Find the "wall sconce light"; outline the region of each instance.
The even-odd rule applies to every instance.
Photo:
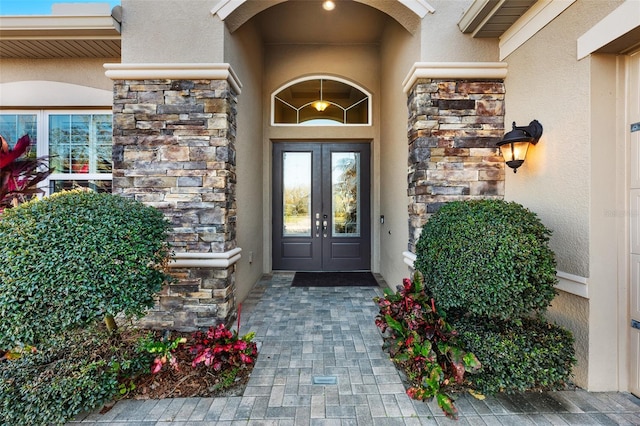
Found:
[[[502,140],[496,144],[500,149],[507,165],[514,169],[515,174],[518,168],[523,164],[528,150],[529,144],[537,144],[543,132],[542,125],[536,120],[532,120],[528,126],[517,126],[514,121],[512,125],[512,130],[505,134]]]

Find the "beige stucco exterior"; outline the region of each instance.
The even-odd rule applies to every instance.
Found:
[[[461,33],[456,24],[466,10],[474,2],[470,0],[457,0],[453,1],[443,0],[429,1],[436,11],[423,17],[420,33],[421,48],[419,61],[428,62],[489,62],[498,60],[497,40],[493,38],[485,39],[481,38],[475,39]]]
[[[105,62],[119,61],[119,58],[81,58],[71,61],[64,59],[2,59],[2,71],[0,75],[0,83],[41,80],[75,84],[105,90],[112,91],[112,81],[105,76],[102,66]]]
[[[102,64],[108,61],[117,61],[119,58],[87,58],[73,61],[61,59],[3,59],[0,75],[0,108],[4,109],[27,108],[31,109],[81,107],[111,109],[112,95],[112,82],[104,74]]]
[[[575,3],[504,60],[510,65],[506,81],[506,121],[525,125],[535,117],[544,125],[544,133],[540,143],[530,150],[526,166],[516,174],[508,173],[505,185],[505,198],[519,202],[534,211],[553,232],[551,243],[558,262],[558,270],[584,279],[587,297],[562,292],[554,301],[548,315],[553,320],[574,332],[579,363],[575,371],[575,382],[592,390],[615,390],[621,386],[627,373],[625,336],[626,310],[620,305],[626,294],[626,286],[618,287],[618,261],[624,254],[618,253],[617,208],[616,193],[622,190],[617,183],[620,169],[616,157],[616,58],[612,55],[595,55],[577,60],[577,39],[622,2],[581,1]],[[612,358],[621,362],[611,362]]]
[[[237,152],[237,232],[238,246],[243,249],[244,254],[238,264],[236,281],[238,301],[244,300],[251,289],[263,273],[266,261],[263,249],[263,239],[264,219],[263,212],[265,200],[262,182],[264,169],[262,141],[262,108],[260,104],[251,100],[262,98],[262,93],[264,56],[258,34],[253,26],[248,25],[238,30],[233,37],[227,36],[226,62],[233,63],[242,85],[242,95],[238,99]]]
[[[211,9],[215,2],[208,0],[191,0],[187,3],[169,0],[122,0],[122,24],[123,30],[122,63],[211,63],[224,62],[224,40],[225,28],[223,22],[211,16]],[[199,35],[206,34],[205,38]]]
[[[407,265],[398,261],[398,254],[407,250],[408,232],[408,216],[407,209],[398,207],[408,204],[407,192],[395,190],[406,186],[407,178],[406,168],[407,156],[406,124],[407,114],[406,109],[398,106],[406,102],[406,96],[398,82],[403,80],[412,64],[419,47],[419,40],[397,25],[389,25],[384,32],[385,43],[381,46],[381,90],[383,102],[381,108],[381,115],[384,119],[385,126],[382,127],[380,137],[380,157],[384,161],[379,161],[380,191],[380,214],[385,216],[385,223],[381,225],[379,233],[380,239],[380,272],[392,288],[400,284],[407,275]]]
[[[314,17],[301,15],[301,2],[278,0],[229,3],[213,0],[169,0],[122,0],[122,58],[28,59],[2,58],[0,82],[28,87],[33,81],[71,84],[104,92],[112,90],[112,80],[105,75],[103,63],[148,64],[171,68],[171,64],[221,64],[230,67],[242,87],[238,96],[236,145],[237,157],[237,244],[243,252],[236,264],[236,298],[242,303],[262,274],[271,272],[272,142],[280,140],[370,140],[372,149],[371,219],[372,271],[380,273],[392,288],[410,273],[402,255],[407,249],[407,94],[403,84],[415,63],[493,63],[506,62],[505,123],[523,125],[536,118],[544,127],[544,134],[516,175],[507,170],[504,188],[505,199],[518,202],[533,210],[552,231],[551,245],[557,257],[560,289],[547,317],[570,329],[575,335],[578,361],[574,381],[592,391],[627,390],[629,373],[628,340],[628,209],[627,192],[628,147],[620,127],[623,105],[624,56],[594,51],[580,57],[577,40],[626,1],[622,0],[575,0],[526,37],[506,54],[501,54],[502,40],[477,38],[462,33],[456,24],[473,0],[429,0],[430,10],[418,8],[426,2],[365,0],[346,3],[340,26],[319,34],[304,28],[315,28]],[[352,82],[373,95],[372,126],[314,128],[271,125],[271,94],[293,80],[310,76],[329,76]],[[0,108],[30,107],[6,100],[0,91]],[[515,23],[515,38],[526,31],[526,24]],[[111,107],[104,101],[104,105],[74,104],[71,98],[68,106]],[[49,84],[65,96],[63,85]],[[31,107],[62,106],[31,103]]]

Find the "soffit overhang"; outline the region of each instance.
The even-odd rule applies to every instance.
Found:
[[[120,57],[121,49],[121,25],[115,14],[109,15],[85,16],[52,16],[48,15],[26,16],[0,16],[0,58],[36,58],[40,59],[61,58],[107,58]]]
[[[466,11],[458,23],[458,26],[463,33],[468,34],[475,38],[498,38],[504,34],[529,8],[535,4],[537,0],[475,0]]]

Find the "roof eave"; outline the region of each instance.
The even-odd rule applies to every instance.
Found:
[[[468,34],[475,38],[499,38],[536,3],[536,0],[474,0],[470,5],[458,22],[458,26],[461,32]]]
[[[102,15],[98,16],[0,16],[0,39],[8,40],[13,39],[61,39],[78,38],[82,39],[93,38],[99,39],[110,38],[119,38],[121,34],[121,25],[114,17]]]

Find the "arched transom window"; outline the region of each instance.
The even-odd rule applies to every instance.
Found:
[[[311,77],[309,78],[299,79],[277,90],[272,96],[272,125],[371,125],[371,95],[364,90],[344,80],[332,77]]]

